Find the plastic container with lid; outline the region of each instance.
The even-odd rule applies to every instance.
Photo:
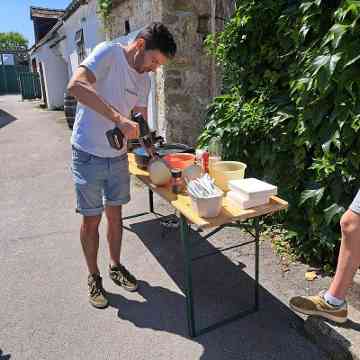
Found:
[[[230,180],[228,184],[230,190],[237,192],[241,195],[242,199],[246,200],[250,200],[261,199],[265,197],[269,197],[277,194],[277,187],[268,183],[255,178],[245,178],[247,179]]]

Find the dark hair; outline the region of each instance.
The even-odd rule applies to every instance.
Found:
[[[159,22],[153,22],[147,26],[137,35],[136,39],[143,38],[145,41],[145,50],[158,50],[162,53],[169,58],[173,58],[175,56],[177,48],[176,44],[172,35],[165,25]]]

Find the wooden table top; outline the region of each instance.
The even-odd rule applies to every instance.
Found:
[[[231,223],[237,221],[243,221],[252,218],[277,212],[288,207],[288,203],[276,196],[272,196],[269,203],[264,205],[248,209],[241,209],[225,197],[223,200],[223,206],[220,214],[214,218],[202,218],[193,210],[190,197],[186,193],[177,195],[172,192],[170,186],[156,186],[151,183],[148,172],[139,168],[136,163],[134,154],[130,153],[128,154],[129,162],[129,170],[131,174],[135,176],[151,189],[155,193],[159,195],[167,201],[191,222],[201,228],[206,228],[217,227],[221,225]]]

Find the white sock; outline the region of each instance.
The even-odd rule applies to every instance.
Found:
[[[341,306],[344,302],[345,301],[333,296],[328,292],[330,291],[326,291],[326,294],[325,292],[324,297],[325,301],[331,305],[336,306]]]

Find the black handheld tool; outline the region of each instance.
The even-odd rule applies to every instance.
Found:
[[[149,127],[146,121],[143,117],[141,113],[134,113],[132,117],[132,121],[136,122],[139,126],[139,139],[140,143],[148,153],[150,157],[154,157],[154,141],[153,136],[150,131]],[[111,147],[117,150],[121,150],[124,145],[124,136],[119,128],[115,126],[115,128],[106,132],[106,136],[108,140]]]
[[[115,128],[106,132],[106,136],[108,140],[111,147],[117,150],[121,150],[123,148],[124,142],[124,136],[121,131],[118,127],[115,127]]]
[[[140,113],[133,113],[132,118],[133,121],[139,124],[139,133],[140,133],[139,137],[142,138],[150,135],[150,130],[146,120],[144,118],[142,114]]]
[[[142,146],[151,158],[154,158],[156,154],[155,155],[154,141],[153,137],[151,133],[148,125],[141,113],[134,113],[132,117],[132,120],[137,123],[138,122],[140,135],[139,136],[139,141]]]

